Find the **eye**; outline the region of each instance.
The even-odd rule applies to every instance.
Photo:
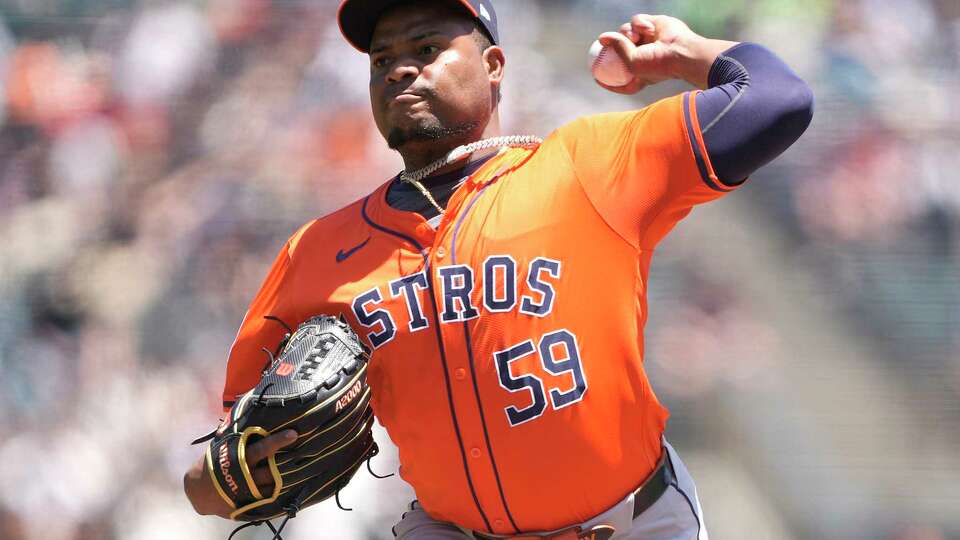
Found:
[[[383,56],[372,59],[371,64],[373,67],[378,69],[386,66],[389,62],[389,57]]]
[[[424,56],[429,56],[434,54],[440,51],[440,48],[434,45],[424,45],[419,48],[418,53]]]

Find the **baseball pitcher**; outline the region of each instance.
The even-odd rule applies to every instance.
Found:
[[[367,373],[373,411],[399,449],[402,475],[417,495],[391,533],[400,540],[541,538],[545,539],[706,540],[708,536],[693,479],[663,435],[668,415],[648,382],[643,362],[649,267],[657,245],[694,207],[735,191],[753,173],[796,142],[813,118],[811,89],[771,51],[759,45],[702,38],[675,17],[639,14],[599,40],[623,61],[633,78],[627,85],[604,89],[629,95],[664,80],[681,79],[697,88],[638,110],[583,117],[554,131],[546,139],[500,132],[501,84],[509,72],[508,52],[501,48],[496,11],[490,0],[345,0],[337,14],[345,39],[369,58],[371,113],[388,146],[401,154],[406,168],[365,198],[303,226],[284,245],[249,308],[229,356],[223,398],[226,409],[261,381],[264,352],[282,340],[286,331],[269,316],[296,325],[318,314],[342,315],[371,353]],[[230,503],[218,493],[202,458],[185,476],[185,490],[198,513],[230,517]],[[264,464],[300,435],[285,429],[250,443],[246,455],[256,481],[269,492],[272,479]]]

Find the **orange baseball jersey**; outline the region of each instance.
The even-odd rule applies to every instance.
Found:
[[[247,313],[230,356],[224,394],[225,406],[257,384],[265,359],[261,348],[273,349],[282,337],[282,328],[264,316],[277,316],[292,326],[317,314],[343,314],[375,350],[368,373],[374,411],[400,452],[401,476],[412,485],[423,508],[434,518],[496,535],[551,530],[582,522],[610,508],[645,481],[661,456],[661,437],[668,414],[649,385],[642,363],[648,269],[655,246],[695,206],[733,190],[716,178],[703,147],[692,93],[685,93],[636,111],[585,117],[557,130],[537,148],[506,148],[476,171],[454,194],[436,230],[420,214],[395,210],[386,204],[387,183],[366,198],[304,226],[286,244]]]

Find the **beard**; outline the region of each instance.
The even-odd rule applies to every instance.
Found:
[[[406,128],[395,127],[390,130],[387,137],[387,142],[390,149],[397,150],[411,142],[423,142],[440,141],[462,137],[476,131],[480,126],[480,122],[476,121],[465,122],[446,127],[436,117],[425,119],[414,126]]]

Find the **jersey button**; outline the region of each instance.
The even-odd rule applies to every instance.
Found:
[[[446,256],[446,252],[445,248],[441,246],[441,247],[437,248],[435,252],[436,254],[437,259],[442,259]]]
[[[501,529],[505,526],[505,522],[501,519],[496,519],[498,520],[495,520],[494,525],[497,527],[495,528]]]
[[[472,457],[475,458],[480,458],[481,456],[481,450],[478,448],[472,448],[470,452]]]
[[[463,368],[457,368],[455,371],[455,378],[459,380],[461,380],[465,379],[466,373],[465,369]]]

